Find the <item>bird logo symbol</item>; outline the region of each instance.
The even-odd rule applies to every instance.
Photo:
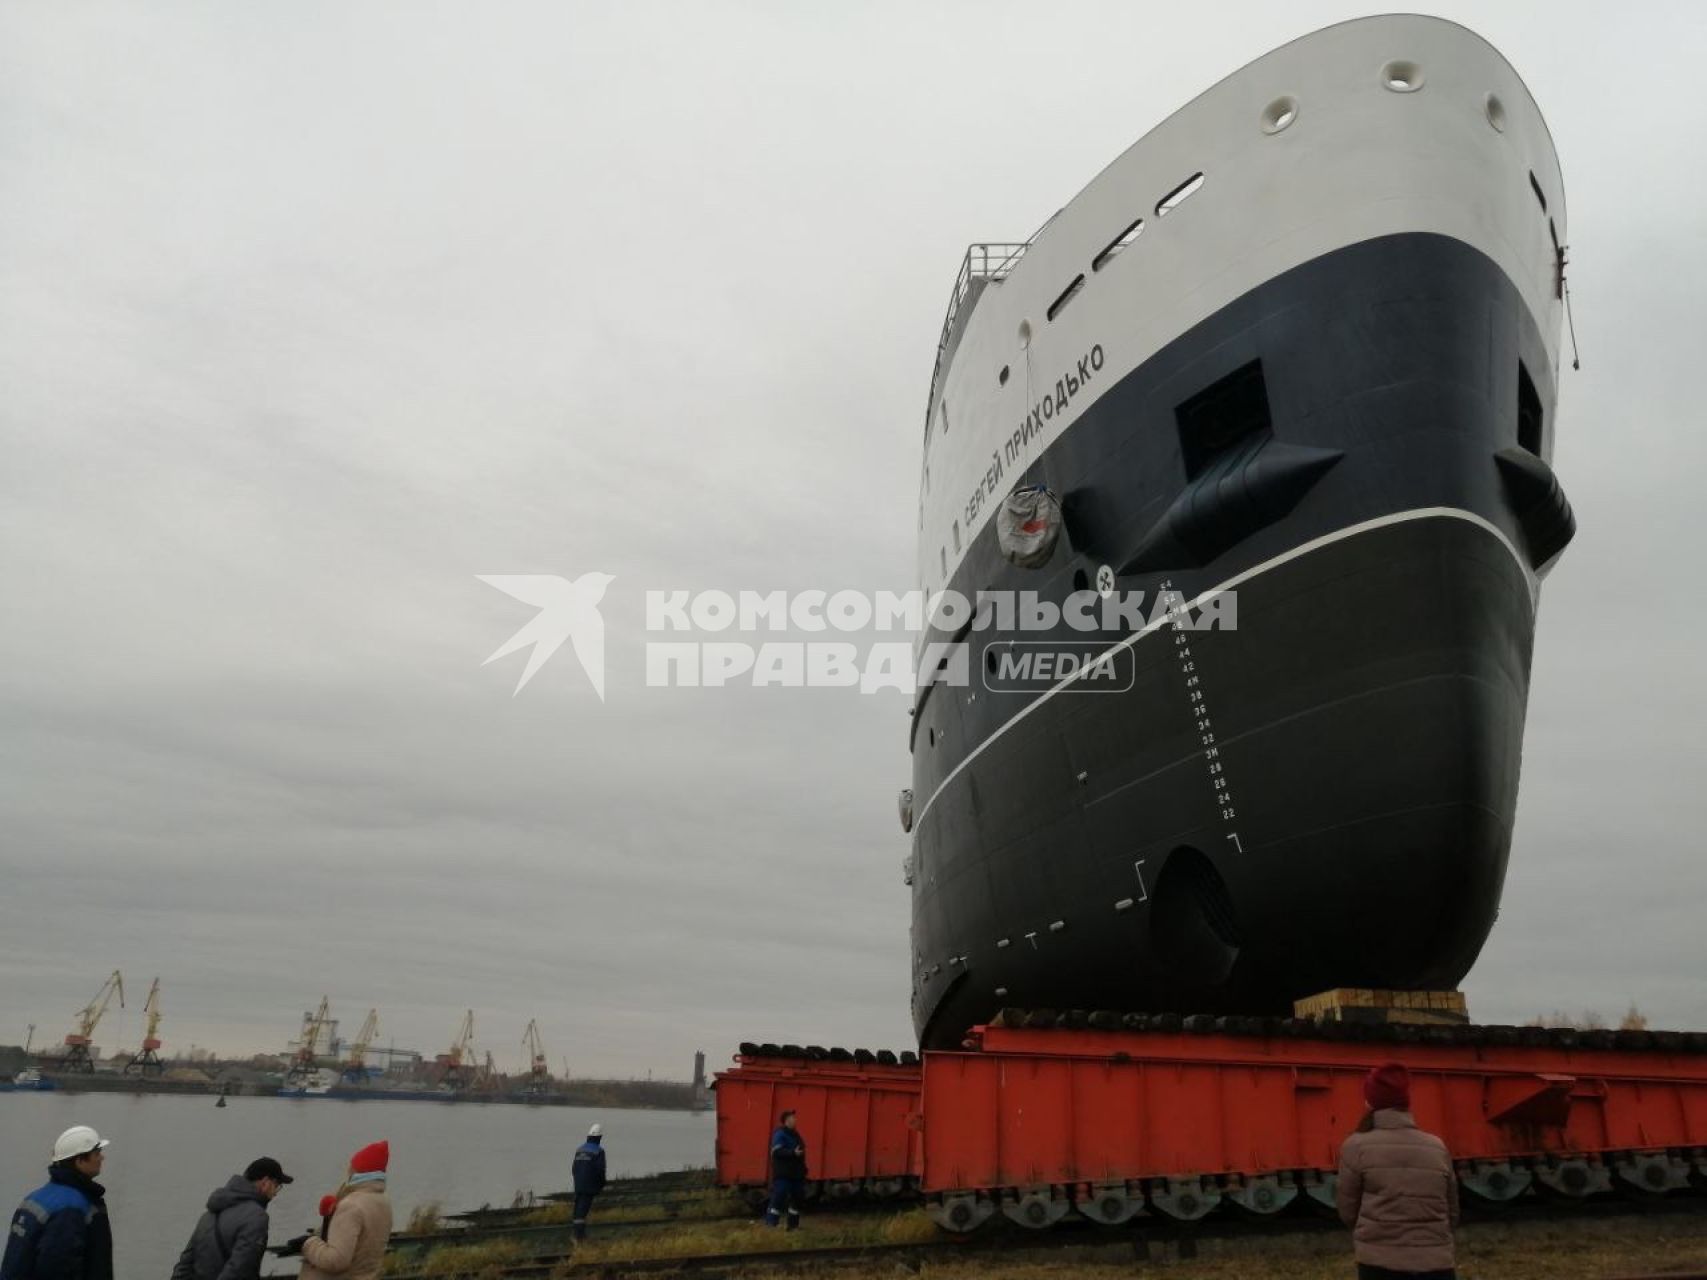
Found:
[[[478,579],[516,599],[537,607],[540,612],[481,663],[486,665],[531,644],[532,649],[513,694],[519,694],[533,676],[567,639],[602,703],[605,697],[604,678],[605,625],[597,607],[614,576],[600,572],[588,572],[572,581],[556,575],[475,575]]]

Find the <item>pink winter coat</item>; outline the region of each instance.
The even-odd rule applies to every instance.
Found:
[[[1372,1129],[1348,1136],[1342,1147],[1336,1199],[1341,1219],[1352,1229],[1356,1262],[1408,1273],[1447,1270],[1455,1266],[1453,1229],[1459,1220],[1458,1184],[1449,1153],[1440,1138],[1420,1130],[1410,1112],[1384,1108],[1374,1112]]]
[[[336,1207],[324,1240],[312,1236],[303,1244],[300,1280],[375,1280],[382,1275],[384,1256],[392,1229],[392,1211],[383,1182],[367,1182],[350,1187]]]

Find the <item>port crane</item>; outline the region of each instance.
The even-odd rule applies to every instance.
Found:
[[[370,1009],[350,1047],[349,1054],[342,1071],[342,1078],[351,1083],[365,1083],[368,1077],[368,1069],[366,1065],[366,1053],[377,1033],[378,1022],[376,1009]]]
[[[440,1081],[445,1088],[461,1090],[471,1083],[474,1025],[474,1015],[471,1009],[466,1011],[460,1030],[443,1060],[444,1070]]]
[[[329,998],[324,994],[316,1012],[304,1016],[303,1027],[298,1046],[284,1080],[287,1086],[301,1082],[312,1076],[315,1070],[320,1038],[329,1020]]]
[[[64,1038],[65,1052],[59,1067],[66,1072],[93,1073],[94,1067],[91,1051],[93,1034],[114,996],[117,996],[120,1007],[125,1007],[122,975],[116,968],[90,1003],[77,1014],[77,1029]]]
[[[530,1067],[526,1090],[529,1094],[542,1094],[549,1089],[550,1078],[546,1054],[536,1020],[530,1019],[524,1034],[523,1045],[529,1052]]]
[[[164,1065],[158,1053],[162,1043],[158,1036],[161,1014],[159,999],[160,981],[157,976],[153,981],[144,1006],[145,1028],[141,1050],[124,1065],[123,1074],[160,1077],[164,1070]]]

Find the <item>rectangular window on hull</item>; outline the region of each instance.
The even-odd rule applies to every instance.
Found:
[[[1518,394],[1517,433],[1520,446],[1537,457],[1542,455],[1543,427],[1543,411],[1538,394],[1524,364],[1520,361],[1518,371]]]
[[[1194,194],[1204,185],[1204,175],[1201,171],[1194,174],[1162,198],[1155,207],[1155,214],[1159,217],[1164,217],[1176,209],[1187,199]]]
[[[1085,278],[1082,273],[1075,277],[1072,281],[1049,307],[1046,312],[1046,319],[1052,322],[1083,286]]]
[[[1132,222],[1116,237],[1098,253],[1092,262],[1092,271],[1099,271],[1111,260],[1130,245],[1144,230],[1144,219],[1138,218]]]
[[[1272,438],[1272,425],[1261,360],[1252,361],[1228,374],[1177,406],[1175,412],[1187,478],[1192,480],[1226,452],[1256,437]]]

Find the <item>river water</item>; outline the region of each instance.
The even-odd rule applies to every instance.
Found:
[[[392,1148],[389,1187],[399,1230],[416,1206],[437,1202],[446,1212],[509,1203],[518,1191],[549,1192],[567,1187],[572,1154],[592,1122],[603,1124],[610,1176],[632,1176],[712,1164],[716,1122],[712,1113],[234,1096],[220,1109],[212,1097],[48,1093],[0,1093],[0,1211],[8,1218],[20,1198],[43,1182],[54,1138],[72,1124],[90,1124],[111,1141],[103,1176],[115,1239],[115,1280],[166,1280],[211,1190],[259,1155],[273,1155],[296,1180],[271,1206],[271,1237],[275,1244],[318,1224],[315,1211],[319,1196],[336,1188],[354,1149],[384,1138]],[[291,1269],[271,1258],[263,1270]]]

